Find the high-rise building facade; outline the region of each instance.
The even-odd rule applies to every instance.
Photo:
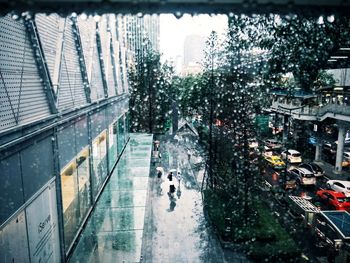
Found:
[[[0,18],[0,177],[2,182],[0,186],[0,262],[62,262],[71,253],[85,223],[113,169],[121,155],[128,140],[128,97],[129,92],[127,68],[133,53],[130,49],[129,29],[129,17],[110,14],[99,16],[76,16],[64,17],[54,14],[49,15],[38,14],[34,17],[20,18],[8,15]],[[158,41],[151,33],[151,41]]]
[[[198,73],[202,71],[202,62],[204,58],[205,39],[203,36],[197,35],[190,35],[185,37],[184,44],[184,58],[183,71],[183,75],[194,74]]]
[[[146,49],[152,48],[154,51],[159,52],[159,44],[160,32],[159,15],[145,15],[141,17],[137,16],[125,16],[126,21],[127,31],[126,29],[127,34],[126,38],[128,46],[136,58],[136,56],[144,55]]]

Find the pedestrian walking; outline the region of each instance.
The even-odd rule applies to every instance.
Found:
[[[158,170],[157,175],[158,180],[161,180],[162,175],[162,171]]]
[[[174,181],[172,180],[170,181],[169,182],[169,191],[172,196],[173,196],[173,195],[175,192],[176,186],[175,188]]]
[[[173,177],[173,173],[171,171],[168,175],[168,177],[167,177],[169,181],[169,196],[172,197],[174,196],[175,190],[176,189],[174,183]]]
[[[182,178],[181,173],[179,170],[176,175],[176,178],[178,182],[178,184],[179,186]]]
[[[191,157],[191,153],[189,149],[187,151],[188,160],[190,161]]]
[[[179,200],[181,196],[181,191],[180,184],[177,189],[176,194],[178,198]]]

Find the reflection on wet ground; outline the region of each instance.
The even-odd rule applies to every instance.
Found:
[[[144,231],[143,258],[143,262],[224,262],[222,251],[214,235],[210,233],[210,229],[203,213],[203,206],[200,191],[189,162],[187,152],[183,144],[179,144],[169,139],[163,138],[160,145],[162,156],[168,156],[164,158],[156,165],[164,168],[164,172],[162,178],[158,179],[155,172],[151,177],[150,188],[149,207],[147,205],[146,218],[152,218],[150,226]],[[181,181],[175,178],[174,183],[176,188],[174,193],[170,193],[170,183],[166,175],[175,168],[177,173],[179,170],[181,174]]]
[[[139,262],[141,259],[141,251],[146,205],[150,166],[152,143],[152,136],[143,134],[131,134],[129,142],[123,154],[105,187],[90,217],[72,256],[69,262]]]

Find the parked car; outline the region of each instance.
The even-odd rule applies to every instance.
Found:
[[[343,193],[346,197],[350,197],[350,183],[349,181],[339,180],[328,180],[326,184],[329,189],[339,192]]]
[[[349,167],[350,165],[350,152],[346,151],[343,153],[343,159],[342,166],[345,167]]]
[[[315,185],[316,183],[316,178],[312,172],[304,168],[297,168],[289,170],[289,173],[295,176],[298,184],[303,185]]]
[[[285,164],[279,156],[273,155],[271,156],[265,157],[265,159],[268,163],[270,165],[274,168],[277,169],[284,169],[286,167]]]
[[[282,159],[287,159],[289,163],[300,163],[302,162],[301,153],[295,150],[289,149],[288,150],[282,151],[281,155]]]
[[[349,211],[350,209],[350,198],[346,197],[343,193],[334,191],[332,190],[320,190],[316,192],[316,197],[322,202],[333,209],[338,210],[344,210]]]
[[[296,179],[295,175],[291,174],[288,172],[284,173],[283,170],[280,174],[280,178],[282,182],[282,186],[284,190],[293,190],[297,188]]]
[[[268,139],[265,141],[265,145],[270,148],[275,149],[280,149],[282,146],[282,144],[278,141],[274,139]]]
[[[317,177],[323,176],[324,174],[324,172],[322,168],[318,165],[314,163],[303,163],[298,166],[300,168],[304,168],[310,171]]]
[[[264,146],[264,149],[262,155],[265,159],[265,157],[270,157],[274,155],[276,155],[276,154],[273,149],[266,146]]]
[[[249,148],[252,149],[257,149],[259,145],[257,140],[255,139],[249,139],[248,142]]]
[[[328,154],[333,155],[336,153],[336,145],[334,144],[329,143],[325,143],[322,147],[322,151],[324,154]]]
[[[343,155],[344,161],[350,161],[350,152],[344,152]]]

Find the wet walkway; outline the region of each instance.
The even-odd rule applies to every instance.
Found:
[[[151,169],[151,173],[149,191],[146,214],[142,254],[144,262],[224,262],[222,250],[214,234],[210,232],[210,227],[206,221],[203,212],[203,207],[198,184],[195,179],[190,165],[185,144],[176,142],[163,136],[160,141],[160,150],[162,157],[160,163],[156,163]],[[176,190],[173,198],[168,195],[169,189],[167,174],[171,169],[175,169],[181,172],[182,178],[180,182],[175,178],[175,182]],[[156,167],[163,166],[165,173],[160,181],[156,175]]]
[[[104,189],[90,218],[89,219],[75,250],[72,255],[70,262],[91,262],[95,263],[126,262],[139,262],[141,258],[141,251],[144,222],[144,217],[146,209],[147,192],[148,188],[152,143],[152,136],[143,134],[130,134],[130,140],[110,179]]]

